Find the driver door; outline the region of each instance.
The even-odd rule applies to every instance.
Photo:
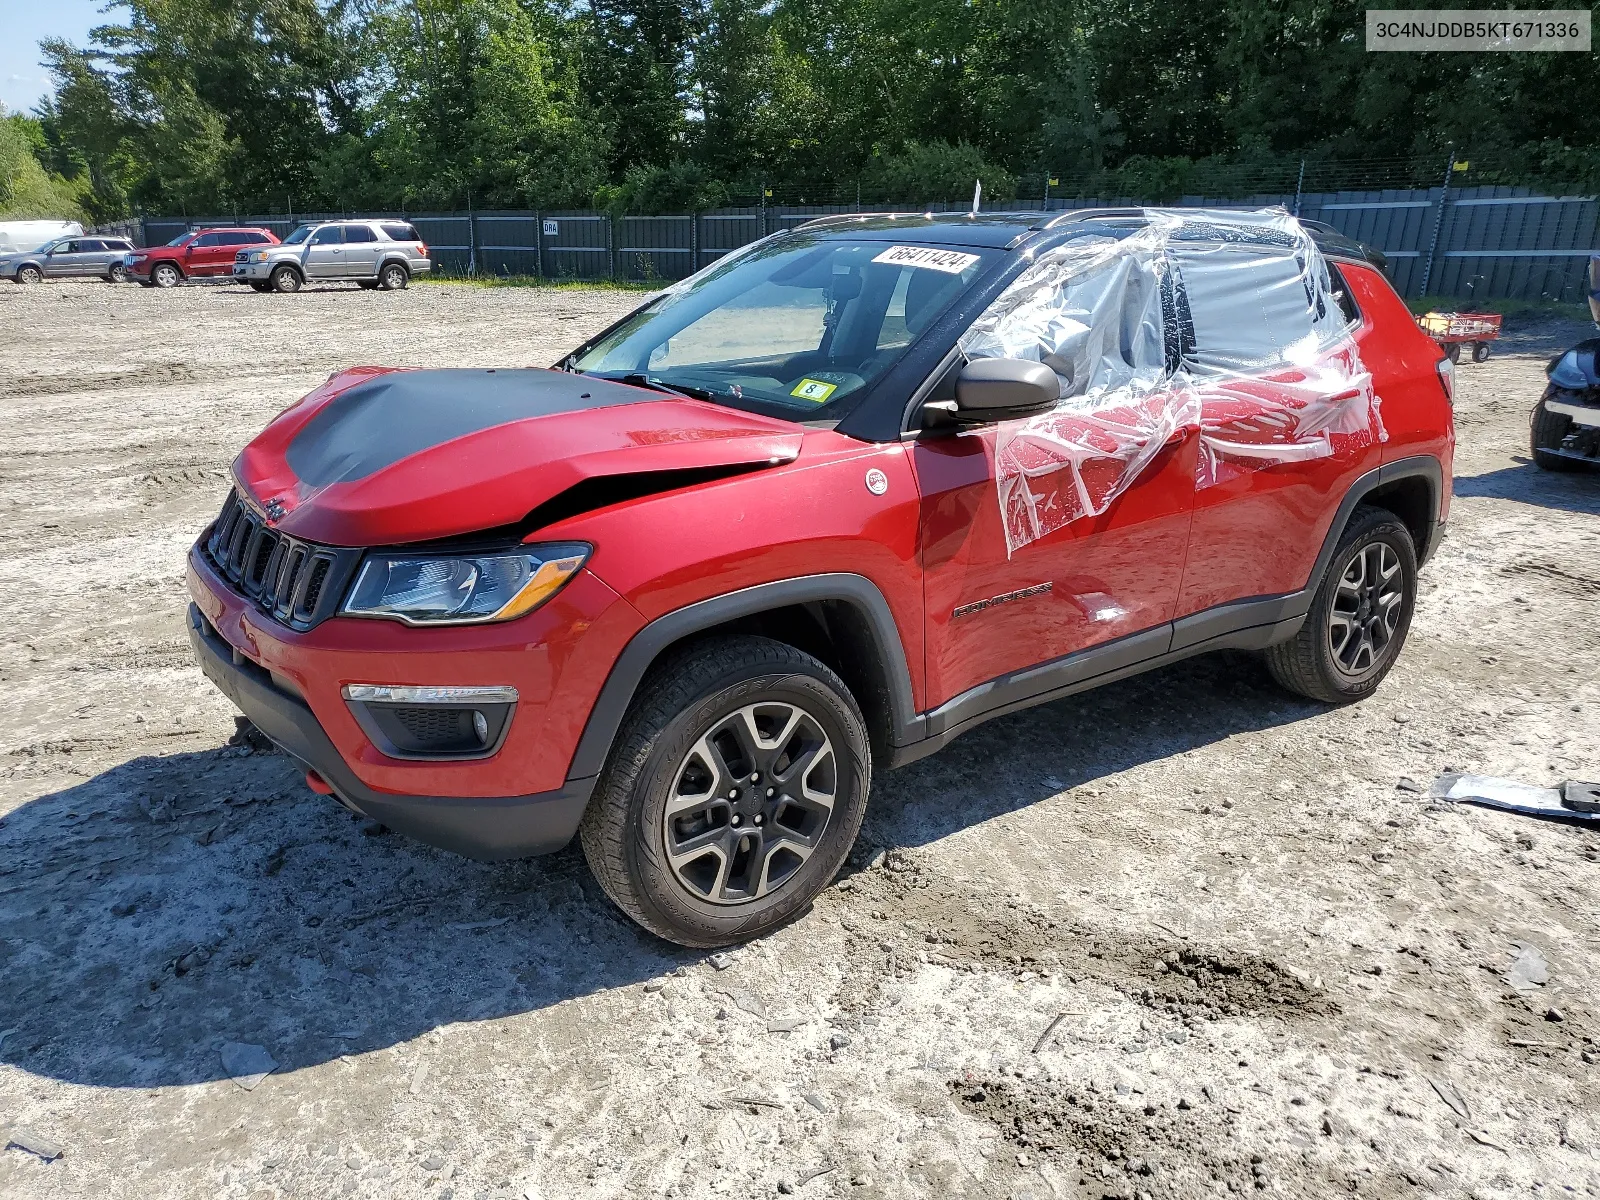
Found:
[[[43,257],[42,268],[45,275],[52,277],[71,277],[84,273],[83,259],[85,258],[82,239],[75,239],[57,244],[50,253]]]
[[[934,708],[994,680],[995,686],[971,697],[978,708],[1044,690],[1048,682],[1008,678],[1066,656],[1101,647],[1107,654],[1082,667],[1090,675],[1166,652],[1183,572],[1194,500],[1197,441],[1194,426],[1162,426],[1170,411],[1161,298],[1153,271],[1114,266],[1083,282],[1075,276],[1039,289],[1031,303],[1008,307],[1004,295],[972,328],[986,327],[989,345],[1012,347],[1008,356],[1036,358],[1051,365],[1063,382],[1063,399],[1050,415],[957,433],[919,435],[912,458],[920,489],[928,699]],[[1111,384],[1122,368],[1103,374],[1116,355],[1125,360],[1129,382],[1120,392]],[[960,358],[929,400],[952,397]]]
[[[307,250],[306,271],[309,278],[332,278],[343,274],[343,252],[341,228],[335,224],[320,228],[314,232]]]

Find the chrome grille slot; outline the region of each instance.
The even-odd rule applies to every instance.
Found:
[[[362,551],[305,542],[272,529],[262,515],[232,490],[208,533],[199,545],[200,551],[232,589],[251,600],[274,619],[295,629],[306,629],[333,615],[344,588],[359,562]]]

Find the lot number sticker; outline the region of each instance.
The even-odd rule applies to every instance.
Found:
[[[820,404],[826,402],[837,389],[837,385],[823,381],[808,378],[804,378],[790,391],[792,396]]]
[[[931,269],[951,274],[959,274],[979,261],[979,256],[963,252],[916,246],[894,246],[875,257],[872,262]]]
[[[549,219],[545,219],[542,224],[543,235],[553,237],[559,235],[559,225],[557,220]]]

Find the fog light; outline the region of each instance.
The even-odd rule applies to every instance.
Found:
[[[488,722],[483,712],[474,710],[472,714],[473,729],[481,744],[487,744],[489,739],[489,729]]]

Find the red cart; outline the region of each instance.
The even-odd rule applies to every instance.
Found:
[[[1490,349],[1489,343],[1498,338],[1502,320],[1501,314],[1448,312],[1430,312],[1417,318],[1419,326],[1440,345],[1452,362],[1459,362],[1465,345],[1470,344],[1472,362],[1482,363],[1489,357]]]

